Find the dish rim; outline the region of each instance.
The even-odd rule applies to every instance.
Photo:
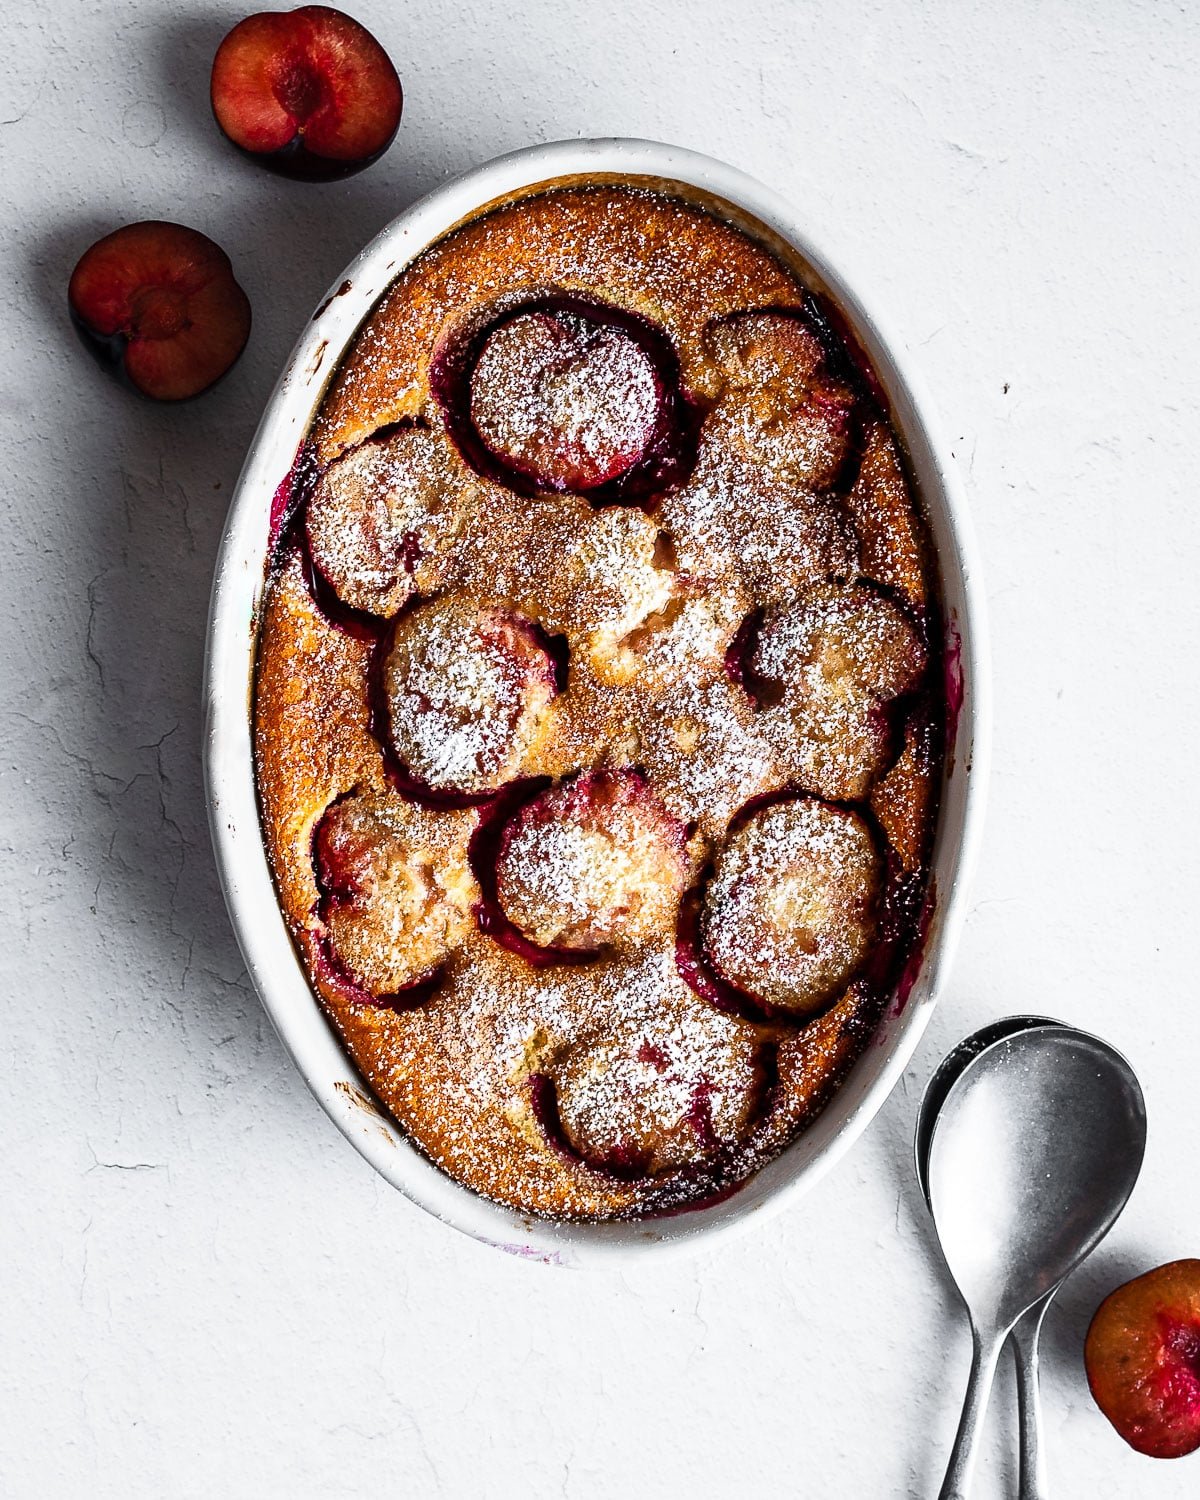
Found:
[[[978,854],[988,773],[991,719],[984,597],[973,527],[960,483],[911,354],[844,278],[823,239],[781,196],[733,166],[685,148],[631,138],[555,141],[504,154],[448,180],[390,221],[339,275],[301,333],[263,412],[234,491],[217,557],[205,649],[203,759],[209,818],[220,882],[247,970],[285,1048],[316,1098],[339,1129],[388,1182],[443,1223],[514,1255],[562,1265],[611,1263],[639,1253],[681,1251],[713,1244],[795,1203],[846,1153],[878,1112],[913,1055],[938,998],[964,923],[967,885]],[[435,1167],[372,1099],[311,988],[279,905],[260,823],[253,755],[252,692],[272,507],[333,376],[362,324],[392,281],[428,246],[496,202],[581,177],[612,181],[633,178],[723,210],[742,227],[765,230],[837,304],[882,380],[931,531],[940,577],[947,657],[957,665],[963,697],[948,742],[931,871],[934,904],[915,981],[903,1005],[891,1005],[869,1043],[812,1124],[725,1200],[659,1218],[597,1223],[545,1220],[484,1198]]]

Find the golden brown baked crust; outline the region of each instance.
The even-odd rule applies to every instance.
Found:
[[[636,776],[648,799],[636,827],[680,844],[689,894],[668,900],[652,928],[594,953],[533,951],[488,894],[487,863],[522,792],[444,800],[409,817],[406,799],[431,800],[398,773],[383,704],[395,626],[362,613],[363,601],[391,614],[414,604],[378,570],[339,602],[328,578],[314,577],[304,530],[305,485],[272,562],[261,623],[253,714],[263,827],[284,913],[327,1012],[374,1092],[428,1157],[474,1190],[537,1215],[598,1218],[673,1209],[726,1189],[779,1151],[822,1106],[878,1020],[916,933],[942,763],[936,671],[882,674],[876,700],[870,672],[852,673],[853,723],[882,725],[890,739],[853,782],[887,873],[876,896],[873,956],[850,967],[833,1007],[809,1021],[732,990],[706,968],[698,916],[715,857],[753,807],[822,790],[794,780],[804,756],[782,754],[746,666],[747,638],[766,610],[829,609],[830,591],[878,588],[905,611],[925,649],[933,651],[936,593],[927,537],[884,415],[855,382],[797,276],[749,236],[683,201],[639,189],[561,189],[490,212],[437,243],[400,276],[369,318],[332,384],[313,430],[309,473],[321,476],[321,545],[334,558],[363,556],[337,537],[337,460],[398,430],[440,445],[433,471],[453,474],[454,505],[438,518],[436,592],[452,622],[472,607],[519,620],[570,661],[557,692],[522,719],[518,777],[534,791],[555,780],[553,807],[589,792],[592,767]],[[527,300],[580,293],[649,320],[669,337],[698,434],[685,471],[639,505],[592,504],[584,493],[526,493],[474,470],[452,441],[429,375],[448,340]],[[384,888],[406,892],[387,941],[401,943],[414,920],[428,941],[427,889],[452,901],[443,964],[411,993],[371,994],[365,976],[398,972],[394,953],[366,957]],[[331,866],[377,825],[388,850],[347,872]],[[583,808],[562,866],[613,846],[591,836]],[[329,854],[317,834],[330,807],[349,805]],[[355,468],[355,524],[375,461]],[[820,705],[822,734],[836,733],[837,703]],[[816,690],[829,693],[831,642]],[[589,890],[626,889],[588,872]]]

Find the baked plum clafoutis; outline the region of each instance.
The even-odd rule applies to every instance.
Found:
[[[759,241],[704,209],[655,190],[595,183],[544,191],[484,212],[427,250],[390,286],[342,362],[293,471],[288,510],[269,564],[253,704],[262,819],[283,910],[322,1003],[361,1073],[416,1146],[463,1185],[522,1211],[559,1218],[604,1219],[674,1211],[725,1194],[784,1148],[825,1104],[896,993],[920,940],[943,755],[935,565],[875,378],[832,310]]]

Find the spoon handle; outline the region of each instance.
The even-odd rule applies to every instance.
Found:
[[[968,1500],[977,1447],[978,1434],[990,1392],[1004,1335],[989,1330],[985,1338],[972,1324],[973,1346],[972,1361],[963,1410],[945,1478],[939,1494],[939,1500]]]
[[[1039,1340],[1042,1323],[1053,1293],[1050,1293],[1019,1319],[1010,1336],[1016,1366],[1020,1435],[1019,1500],[1045,1500],[1048,1494],[1046,1473],[1040,1435],[1041,1423],[1039,1392]]]

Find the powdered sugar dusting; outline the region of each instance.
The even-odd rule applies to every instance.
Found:
[[[596,633],[599,644],[618,640],[665,606],[676,586],[673,570],[658,563],[659,527],[640,510],[610,507],[593,514],[582,529],[577,543],[567,560],[570,622],[579,633]]]
[[[406,768],[433,788],[473,792],[507,780],[520,764],[554,692],[553,667],[545,653],[522,626],[501,611],[477,608],[467,601],[450,599],[421,607],[400,620],[386,663],[385,678],[391,744]]]
[[[725,980],[786,1009],[816,1010],[841,993],[867,955],[875,936],[876,909],[882,883],[882,862],[868,830],[859,815],[811,799],[790,799],[761,809],[736,830],[719,854],[704,899],[703,928],[707,952]]]
[[[471,416],[487,447],[505,460],[558,488],[588,489],[617,476],[638,460],[653,434],[658,416],[659,390],[652,360],[629,335],[611,326],[590,326],[582,317],[566,312],[516,315],[488,336],[471,379]]]
[[[856,570],[857,548],[851,521],[839,502],[796,484],[785,475],[770,475],[728,442],[727,425],[711,416],[702,427],[697,466],[687,487],[665,499],[661,515],[674,540],[681,569],[697,579],[732,578],[751,596],[764,600],[783,599],[818,579],[850,575]]]
[[[747,665],[763,702],[762,724],[774,747],[792,769],[795,779],[807,789],[837,800],[859,800],[884,766],[892,743],[885,706],[898,696],[915,689],[925,668],[926,654],[916,628],[893,600],[857,582],[851,585],[819,584],[787,605],[768,609],[758,630]]]
[[[644,1155],[643,1169],[653,1172],[701,1159],[712,1148],[693,1116],[698,1090],[708,1095],[712,1128],[719,1138],[734,1141],[753,1114],[760,1077],[761,1033],[756,1027],[702,1005],[679,981],[669,946],[653,945],[589,971],[559,971],[516,989],[493,969],[487,976],[489,986],[500,985],[505,1020],[495,1025],[495,989],[480,989],[462,1024],[483,1026],[491,1052],[468,1043],[468,1051],[488,1061],[469,1083],[482,1097],[504,1092],[510,1115],[524,1119],[529,1109],[525,1080],[534,1072],[553,1081],[568,1143],[590,1160],[601,1162],[622,1147]]]
[[[533,941],[544,946],[569,946],[596,949],[613,942],[629,945],[670,927],[688,871],[681,830],[640,774],[599,771],[553,787],[521,811],[507,829],[497,863],[498,898],[507,916]]]
[[[660,780],[669,809],[685,822],[695,822],[717,834],[743,803],[786,783],[744,693],[723,674],[692,682],[677,683],[663,697],[647,726],[642,751],[645,764]]]
[[[592,1219],[663,1209],[727,1188],[781,1148],[824,1098],[882,1004],[864,979],[850,982],[875,940],[881,857],[864,825],[839,808],[809,828],[794,789],[814,779],[812,746],[868,783],[881,771],[876,709],[902,686],[903,632],[874,617],[855,636],[821,590],[854,591],[864,573],[924,603],[920,525],[888,434],[831,373],[797,281],[761,247],[700,211],[653,193],[607,189],[548,193],[469,224],[411,266],[367,325],[334,383],[315,433],[322,470],[307,520],[311,558],[345,605],[377,617],[356,634],[338,631],[304,589],[296,555],[288,554],[268,588],[259,681],[260,784],[283,903],[334,1021],[374,1090],[430,1159],[477,1190],[526,1211]],[[463,329],[492,329],[476,353],[470,412],[486,444],[548,482],[525,485],[465,459],[427,375],[443,339]],[[690,394],[687,456],[626,508],[602,485],[639,458],[662,416],[661,361],[639,342],[643,325],[662,331]],[[910,725],[899,762],[871,786],[915,879],[938,766]],[[515,778],[546,777],[503,805],[542,809],[495,846],[487,878],[478,850],[492,808],[418,807],[380,748],[384,735],[416,784],[488,796]],[[707,960],[765,1001],[756,1021],[723,1011],[680,978],[675,929],[684,889],[692,911],[704,906]],[[343,831],[342,870],[313,886],[313,833],[329,808]],[[609,818],[567,795],[598,776],[646,788]],[[417,1007],[403,1012],[367,1000],[436,962],[436,979]],[[543,957],[498,942],[488,914],[499,899]],[[326,983],[320,942],[358,979],[357,991]],[[762,621],[743,682],[725,667]],[[367,710],[381,681],[389,723]]]
[[[471,912],[479,894],[466,862],[467,843],[476,815],[460,811],[432,812],[395,795],[358,793],[333,805],[318,827],[317,854],[326,893],[321,915],[337,958],[363,988],[378,995],[397,992],[436,969],[462,944],[471,927]]]

